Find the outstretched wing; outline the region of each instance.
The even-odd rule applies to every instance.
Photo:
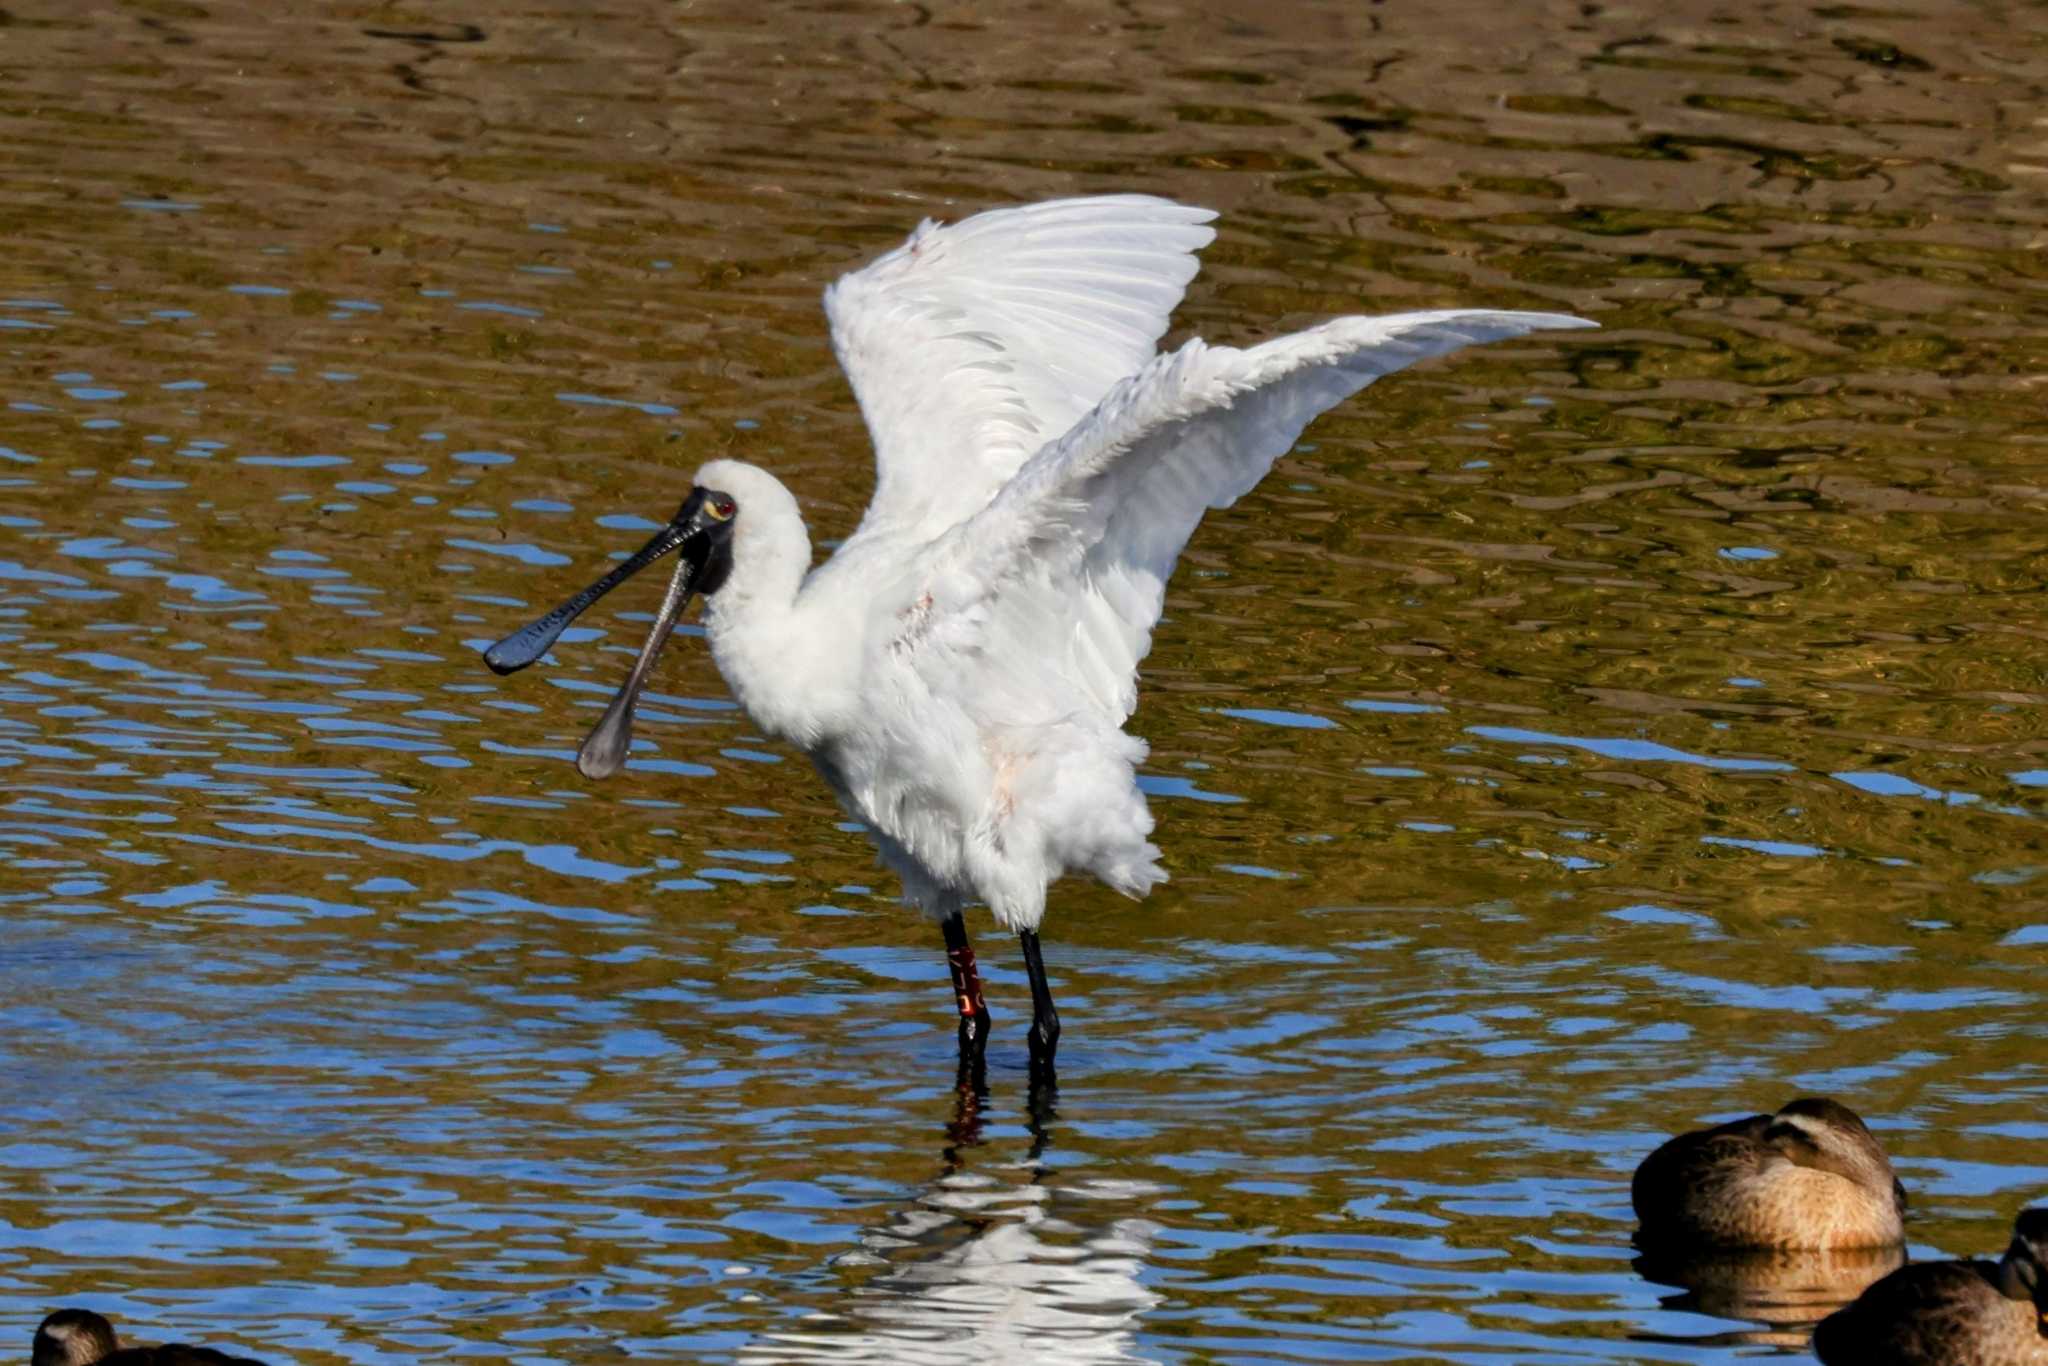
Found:
[[[1192,342],[1115,386],[1079,424],[1033,456],[985,509],[934,544],[925,559],[923,608],[906,625],[905,636],[940,633],[951,647],[1065,651],[1063,673],[1120,723],[1136,708],[1136,666],[1147,653],[1174,563],[1206,509],[1230,505],[1259,481],[1314,417],[1378,378],[1430,356],[1544,329],[1591,327],[1587,320],[1555,314],[1460,310],[1342,319],[1244,351]]]
[[[929,540],[981,509],[1034,452],[1072,427],[1117,383],[1151,361],[1170,314],[1199,268],[1193,254],[1213,239],[1212,212],[1141,194],[1063,200],[986,212],[947,227],[925,220],[902,246],[831,286],[824,295],[836,353],[853,386],[874,443],[878,478],[862,531],[912,531]]]

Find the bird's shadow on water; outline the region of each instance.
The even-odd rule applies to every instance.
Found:
[[[740,1352],[742,1361],[933,1362],[1032,1360],[1048,1363],[1146,1363],[1137,1343],[1138,1318],[1159,1299],[1141,1280],[1157,1224],[1118,1212],[1132,1196],[1151,1193],[1108,1181],[1068,1182],[1049,1161],[1059,1116],[1059,1091],[1050,1081],[1033,1081],[1025,1091],[1023,1117],[1029,1143],[1020,1158],[1004,1161],[990,1129],[1007,1114],[993,1103],[984,1068],[963,1066],[948,1100],[937,1171],[830,1263],[846,1287],[844,1303],[790,1328],[762,1334]]]

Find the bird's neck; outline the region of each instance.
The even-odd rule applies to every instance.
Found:
[[[714,661],[740,704],[763,731],[807,747],[816,741],[823,724],[820,667],[825,661],[821,628],[800,598],[811,556],[810,542],[800,520],[793,515],[741,528],[742,536],[736,536],[732,569],[724,584],[707,600],[703,626]]]

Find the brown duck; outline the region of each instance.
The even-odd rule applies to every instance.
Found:
[[[36,1332],[32,1349],[32,1366],[265,1366],[256,1359],[227,1354],[214,1349],[178,1343],[122,1347],[109,1321],[91,1310],[62,1309],[47,1316]]]
[[[2048,1206],[2024,1210],[2016,1220],[2013,1240],[2001,1261],[1965,1260],[1909,1264],[1878,1281],[1853,1303],[1822,1321],[1814,1334],[1814,1351],[1827,1366],[2048,1366]]]
[[[1636,1239],[1645,1249],[1672,1252],[1713,1248],[1778,1248],[1833,1249],[1889,1246],[1903,1242],[1904,1193],[1881,1146],[1853,1111],[1829,1099],[1801,1098],[1770,1114],[1761,1114],[1673,1138],[1654,1151],[1635,1172],[1631,1195],[1640,1226]]]

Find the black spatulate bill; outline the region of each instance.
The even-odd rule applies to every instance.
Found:
[[[623,766],[630,748],[633,713],[636,700],[684,609],[701,566],[692,564],[687,558],[678,565],[640,653],[626,679],[579,750],[576,763],[581,774],[592,779],[606,778]]]
[[[652,537],[640,550],[598,580],[551,611],[497,642],[484,653],[485,662],[495,672],[503,676],[527,667],[545,655],[566,628],[590,606],[632,576],[676,548],[696,529],[692,524],[702,493],[694,491],[673,519]]]
[[[682,552],[655,620],[629,675],[578,752],[577,766],[585,776],[593,779],[609,776],[623,766],[630,748],[634,705],[668,639],[695,591],[714,592],[731,568],[730,539],[738,509],[730,497],[715,490],[694,489],[673,518],[633,556],[552,611],[494,644],[484,655],[487,665],[502,676],[527,666],[542,657],[574,619],[612,589],[671,550]]]

